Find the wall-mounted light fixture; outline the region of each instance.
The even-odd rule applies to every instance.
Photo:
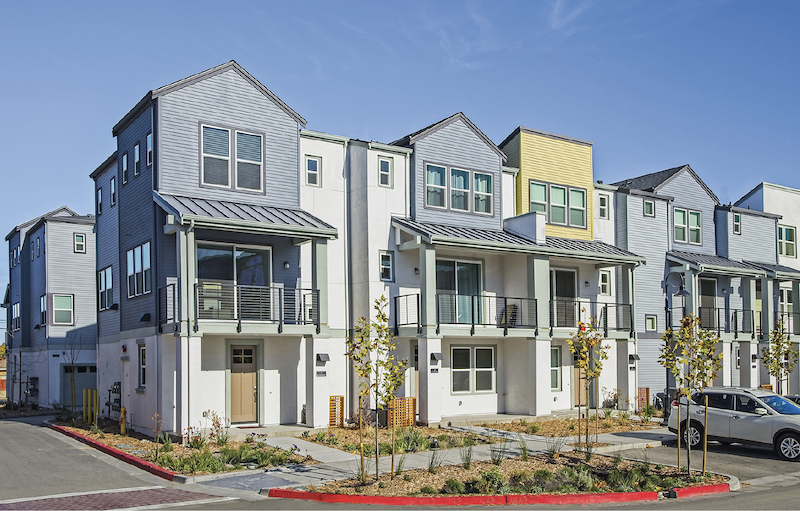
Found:
[[[414,270],[414,274],[416,275],[420,275],[420,271],[419,268],[415,268]]]
[[[590,285],[589,281],[585,281],[585,286],[586,288],[590,287]]]
[[[442,360],[442,356],[441,352],[432,352],[430,357],[431,363],[435,364]]]
[[[151,314],[149,313],[145,313],[140,317],[139,321],[142,322],[150,322],[151,320]]]
[[[330,357],[329,354],[325,353],[318,353],[316,356],[316,360],[319,362],[324,363],[330,361]]]
[[[640,356],[637,354],[629,354],[629,364],[634,364],[637,363],[635,362],[640,360]]]
[[[288,261],[283,263],[285,264],[283,265],[285,270],[288,270],[290,268],[290,264]]]

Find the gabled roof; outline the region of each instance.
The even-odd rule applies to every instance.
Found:
[[[174,195],[153,191],[154,201],[168,213],[176,216],[181,224],[194,221],[197,226],[217,229],[236,230],[246,232],[259,232],[265,234],[311,238],[320,237],[335,239],[338,233],[335,228],[301,209],[273,207],[236,202]]]
[[[116,162],[117,158],[117,151],[114,151],[110,156],[91,173],[89,177],[92,179],[94,179],[104,172],[108,168],[112,165],[111,164]]]
[[[503,230],[481,229],[420,222],[406,218],[392,217],[393,225],[414,235],[421,235],[430,243],[448,246],[483,249],[504,252],[515,252],[530,253],[617,263],[643,263],[645,258],[599,241],[585,241],[551,237],[547,237],[545,245],[537,244],[534,240]]]
[[[145,110],[154,99],[187,86],[217,75],[232,69],[248,81],[256,88],[305,128],[307,121],[251,75],[235,61],[231,61],[172,83],[150,91],[112,128],[112,135],[116,136]]]
[[[418,140],[423,138],[459,120],[463,122],[495,152],[500,156],[503,161],[508,160],[506,156],[491,139],[490,139],[474,124],[461,112],[459,112],[451,116],[440,121],[434,123],[424,128],[390,143],[390,145],[399,146],[409,146]]]
[[[680,166],[620,181],[612,184],[621,188],[632,189],[656,193],[666,184],[677,176],[683,170],[689,172],[692,176],[701,186],[715,202],[718,206],[720,203],[719,199],[703,181],[699,177],[688,164]]]
[[[783,265],[772,263],[766,263],[746,261],[746,263],[762,269],[766,271],[769,277],[778,279],[783,278],[789,280],[800,280],[800,271]]]
[[[775,214],[747,208],[743,208],[735,206],[727,205],[719,205],[714,208],[718,210],[728,211],[736,213],[762,217],[776,220],[782,218],[782,215]]]
[[[588,141],[575,138],[534,129],[522,126],[519,126],[498,145],[501,149],[511,141],[518,133],[523,132],[530,134],[542,136],[553,139],[585,145],[592,146],[593,142]]]
[[[26,230],[43,218],[46,217],[55,217],[62,216],[81,217],[77,213],[65,206],[63,206],[37,217],[17,226],[9,232],[5,239],[8,242],[13,235],[22,230]]]
[[[667,254],[667,259],[680,264],[688,264],[694,267],[698,272],[713,273],[731,275],[756,276],[763,275],[765,270],[745,262],[741,262],[715,255],[701,254],[691,252],[677,251],[669,251]]]

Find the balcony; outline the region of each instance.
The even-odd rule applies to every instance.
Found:
[[[470,325],[470,334],[475,335],[476,326],[502,328],[504,335],[508,335],[508,330],[512,328],[536,330],[538,325],[535,299],[496,296],[458,294],[454,293],[436,293],[436,317],[437,333],[440,332],[441,325]],[[395,335],[398,335],[400,326],[416,326],[419,333],[421,331],[420,314],[420,294],[401,295],[394,298],[394,320]]]
[[[193,325],[194,331],[199,331],[199,322],[203,320],[230,322],[237,322],[237,332],[242,332],[242,322],[270,323],[278,325],[278,333],[282,333],[284,325],[314,325],[318,334],[320,330],[319,290],[293,288],[240,285],[227,282],[200,280],[194,286],[194,300]],[[159,289],[159,322],[177,324],[176,319],[180,317],[178,289],[176,284],[170,284]]]
[[[604,336],[608,336],[609,331],[622,331],[633,332],[632,321],[632,308],[630,304],[607,303],[586,301],[578,299],[552,299],[550,303],[550,313],[551,337],[553,333],[553,328],[578,328],[581,323],[594,325],[595,328],[602,331]]]
[[[725,333],[734,334],[734,339],[738,339],[740,334],[748,334],[754,339],[760,327],[760,319],[755,311],[747,309],[729,309],[717,307],[698,307],[698,316],[700,323],[700,329],[716,331],[718,335]],[[672,331],[680,330],[682,318],[687,316],[688,312],[681,307],[677,307],[670,310]]]

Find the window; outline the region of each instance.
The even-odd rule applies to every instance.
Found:
[[[73,324],[73,295],[53,295],[53,323],[58,324],[69,325]]]
[[[550,190],[551,203],[550,206],[550,223],[566,225],[567,223],[566,215],[567,205],[567,190],[563,187],[551,185]]]
[[[35,256],[34,247],[34,241],[31,241],[30,244],[30,255],[31,261],[34,261]]]
[[[116,202],[116,183],[115,178],[112,177],[110,180],[110,203],[112,207],[115,206]]]
[[[453,347],[451,353],[452,393],[482,393],[495,392],[495,353],[493,347]]]
[[[389,282],[393,281],[393,252],[380,252],[380,280]]]
[[[97,202],[96,207],[97,211],[96,213],[98,216],[102,214],[102,188],[98,188],[96,191],[96,200]]]
[[[475,203],[474,208],[474,212],[481,213],[492,214],[492,199],[493,195],[492,178],[491,174],[486,174],[475,172],[474,175],[474,185],[475,195],[474,199]]]
[[[127,262],[128,296],[129,298],[151,292],[150,275],[150,243],[148,242],[127,251]]]
[[[599,218],[607,220],[609,219],[609,196],[606,194],[599,194],[598,197]]]
[[[86,253],[85,235],[80,233],[74,233],[74,253]]]
[[[562,347],[551,347],[550,373],[551,379],[551,390],[556,391],[562,391],[562,379],[561,356]]]
[[[655,212],[654,201],[646,200],[645,200],[643,204],[644,204],[644,216],[653,217],[655,217]]]
[[[533,182],[530,182],[530,211],[532,212],[536,211],[543,212],[547,217],[547,185]]]
[[[611,296],[611,272],[608,270],[601,270],[599,273],[599,280],[600,294],[604,296]]]
[[[230,138],[228,130],[206,126],[202,126],[202,183],[207,185],[228,187],[230,183]]]
[[[450,208],[454,210],[469,211],[470,193],[469,181],[470,175],[469,171],[453,168],[450,169],[451,177],[450,183],[451,195],[451,199]]]
[[[262,191],[262,137],[259,135],[236,131],[236,187],[240,189],[255,191]]]
[[[378,182],[379,186],[388,187],[393,187],[393,158],[379,157],[378,162],[378,166],[379,178]]]
[[[733,233],[736,234],[741,234],[741,215],[737,213],[734,213],[733,218]]]
[[[701,225],[701,213],[699,212],[689,211],[689,243],[694,244],[702,244]]]
[[[126,153],[122,155],[122,180],[123,184],[127,183],[128,181],[128,162],[127,153]]]
[[[686,230],[687,224],[687,214],[686,210],[682,209],[674,208],[674,240],[680,242],[687,242],[687,234]]]
[[[796,257],[797,252],[796,249],[796,231],[795,227],[783,226],[778,225],[778,250],[780,255],[788,257]]]
[[[582,190],[570,189],[570,198],[569,202],[570,210],[570,218],[569,222],[571,226],[580,227],[586,227],[586,204],[585,191]]]
[[[47,295],[40,295],[40,320],[39,325],[47,325]]]
[[[98,309],[102,311],[110,308],[113,303],[113,292],[112,271],[112,267],[110,266],[98,272]]]
[[[322,164],[321,158],[317,157],[306,157],[306,184],[312,186],[321,186],[321,181],[320,176]]]
[[[138,387],[140,388],[144,388],[146,384],[146,345],[138,345]]]
[[[429,164],[426,168],[426,174],[425,178],[426,184],[426,198],[425,205],[431,207],[446,208],[446,169],[443,167]]]
[[[148,166],[152,165],[153,159],[153,145],[152,132],[146,136],[146,165]]]
[[[657,329],[657,316],[653,315],[646,315],[645,320],[645,330],[648,331],[656,331]]]
[[[40,257],[41,253],[41,242],[40,237],[37,237],[36,240],[36,256],[37,258]]]
[[[134,176],[139,175],[140,171],[140,147],[138,143],[134,145]]]
[[[20,303],[16,303],[12,305],[12,324],[11,322],[12,331],[16,331],[20,330]]]
[[[741,354],[740,347],[737,345],[735,348],[735,367],[736,369],[740,369],[741,359]]]

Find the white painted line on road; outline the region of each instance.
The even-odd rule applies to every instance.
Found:
[[[118,489],[102,490],[82,492],[77,492],[49,495],[45,496],[21,498],[5,500],[0,501],[0,505],[40,500],[89,495],[102,494],[117,493],[137,491],[153,489],[160,489],[164,486],[148,486],[125,488]]]
[[[800,480],[800,472],[794,472],[796,473],[782,474],[783,475],[766,476],[749,480],[742,482],[753,486],[768,485],[773,486],[777,483],[784,483],[797,484]]]
[[[210,504],[233,500],[241,500],[234,497],[217,497],[213,498],[197,500],[193,500],[182,502],[175,502],[158,504],[126,508],[115,509],[114,511],[137,511],[155,509],[167,507],[172,507],[192,505]]]

